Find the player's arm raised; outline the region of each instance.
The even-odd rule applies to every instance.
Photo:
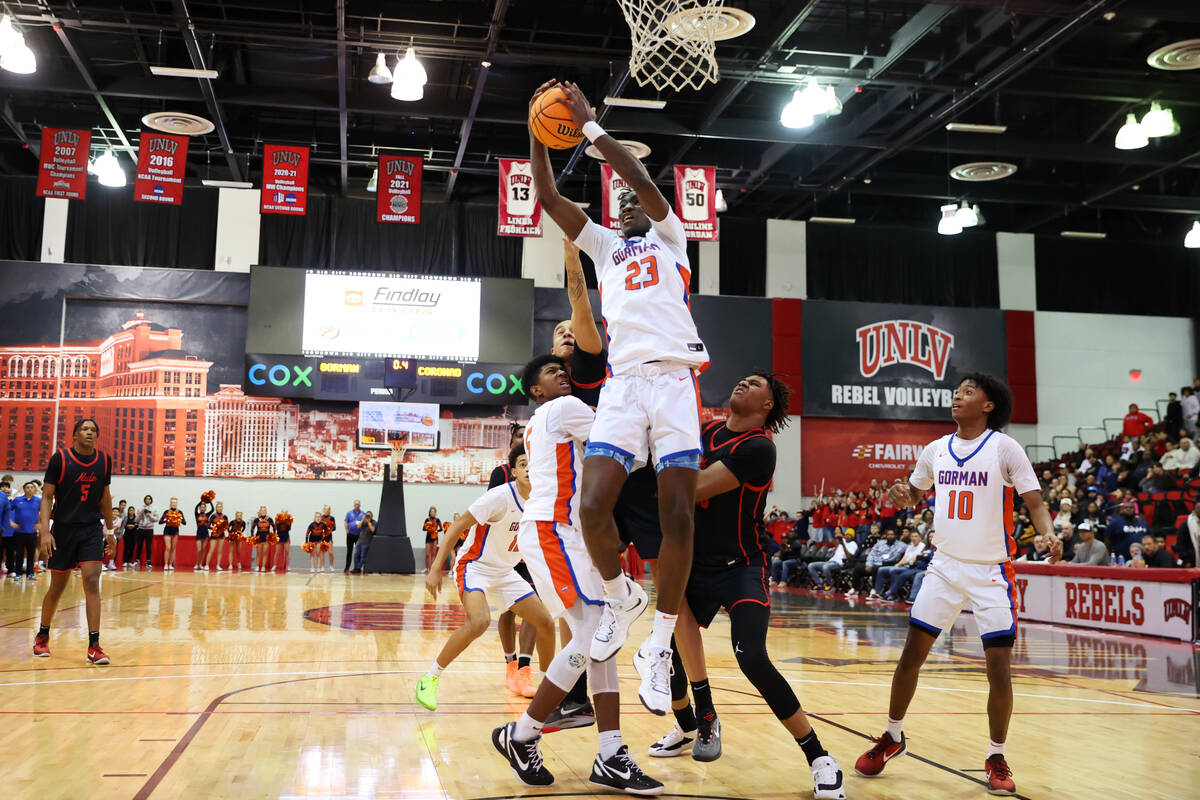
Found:
[[[569,299],[572,311],[571,322],[577,348],[590,354],[599,354],[603,349],[603,342],[592,312],[584,274],[579,256],[580,248],[570,239],[564,236],[564,265]]]
[[[436,598],[440,589],[442,574],[442,568],[453,549],[454,543],[458,541],[462,534],[472,526],[478,524],[474,517],[468,512],[463,512],[445,533],[425,581],[427,590]]]
[[[637,195],[640,205],[650,219],[656,222],[664,220],[670,211],[670,205],[653,181],[641,161],[610,135],[605,134],[596,138],[593,142],[617,174],[624,179]],[[575,124],[582,130],[586,124],[596,122],[595,113],[583,92],[572,82],[564,82],[563,87],[567,95],[567,104]]]
[[[544,209],[564,233],[572,240],[577,238],[587,222],[587,217],[579,206],[561,195],[557,190],[547,147],[537,140],[531,129],[530,134],[531,163],[533,180],[538,199]],[[540,95],[558,83],[555,79],[539,87],[534,93],[530,103],[530,109]]]

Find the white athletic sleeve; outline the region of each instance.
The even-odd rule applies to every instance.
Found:
[[[1040,483],[1026,453],[1016,441],[1002,433],[998,445],[1002,475],[1006,483],[1014,486],[1018,494],[1040,490]]]
[[[550,434],[562,436],[582,442],[587,440],[596,413],[578,398],[572,395],[556,399],[548,410],[546,428]]]
[[[608,255],[615,240],[620,238],[616,232],[606,228],[588,219],[574,243],[593,260],[598,278],[603,270],[608,267]]]
[[[686,251],[687,242],[684,228],[681,221],[669,204],[667,216],[663,220],[657,221],[651,220],[652,227],[665,242],[679,249]]]
[[[468,512],[479,524],[493,524],[500,521],[507,512],[508,503],[506,495],[510,490],[507,484],[502,484],[484,493],[468,508]]]
[[[910,484],[921,490],[926,491],[935,484],[933,472],[935,452],[937,441],[927,444],[919,458],[909,479]]]

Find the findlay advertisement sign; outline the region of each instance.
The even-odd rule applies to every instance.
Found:
[[[996,309],[977,309],[838,302],[817,300],[804,302],[802,325],[805,351],[822,355],[804,360],[804,412],[805,416],[948,420],[953,391],[963,374],[982,371],[1004,379],[1006,375],[1006,348],[1004,312]]]

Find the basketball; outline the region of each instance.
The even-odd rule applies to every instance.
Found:
[[[550,149],[568,149],[577,145],[584,137],[580,130],[575,126],[566,103],[566,93],[562,88],[555,86],[540,95],[533,104],[529,123],[536,139]]]

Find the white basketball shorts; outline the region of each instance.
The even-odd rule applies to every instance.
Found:
[[[586,455],[606,455],[614,458],[631,471],[653,460],[656,469],[673,466],[698,469],[701,452],[700,423],[700,395],[695,370],[673,362],[641,364],[629,372],[609,377],[602,388],[594,422],[590,433]]]
[[[938,551],[931,562],[915,602],[910,611],[910,623],[934,636],[952,625],[964,608],[971,611],[985,646],[993,639],[997,645],[1015,634],[1017,625],[1015,571],[1011,562],[989,564],[963,562]]]
[[[489,603],[494,603],[504,612],[524,598],[535,594],[528,582],[511,568],[488,567],[473,561],[460,567],[456,565],[455,572],[455,581],[461,597],[468,592],[476,591],[484,594]]]
[[[588,554],[580,529],[558,523],[529,520],[522,520],[518,534],[518,547],[534,582],[539,597],[553,618],[558,618],[577,603],[599,605],[603,604],[603,580]]]

